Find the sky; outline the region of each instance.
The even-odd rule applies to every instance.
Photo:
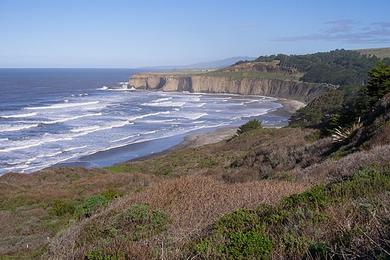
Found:
[[[27,67],[45,67],[131,68],[145,66],[184,65],[236,56],[257,56],[281,53],[290,54],[302,54],[341,48],[348,49],[390,47],[390,0],[384,0],[229,0],[147,0],[141,1],[119,0],[0,0],[0,68]]]

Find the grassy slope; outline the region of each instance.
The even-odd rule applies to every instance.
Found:
[[[78,219],[79,212],[75,212],[83,206],[88,198],[94,199],[93,195],[111,193],[108,199],[120,195],[128,193],[148,185],[157,178],[140,174],[131,175],[118,173],[114,174],[100,170],[88,170],[77,168],[62,168],[64,169],[42,171],[33,175],[17,174],[9,174],[0,177],[0,218],[2,225],[0,225],[0,256],[7,256],[27,257],[38,256],[47,250],[47,245],[59,231],[65,228]],[[94,206],[87,202],[87,207],[93,208]]]
[[[103,256],[112,256],[141,258],[160,258],[162,253],[167,258],[184,258],[190,256],[219,258],[224,257],[282,256],[328,254],[359,254],[374,255],[385,254],[388,238],[377,232],[386,231],[388,221],[386,211],[388,207],[388,171],[390,156],[390,145],[385,143],[367,142],[364,151],[355,152],[346,156],[335,152],[333,143],[328,139],[317,140],[316,131],[286,128],[253,130],[229,141],[193,149],[184,149],[144,161],[133,162],[109,168],[117,172],[142,172],[166,177],[162,181],[156,182],[149,187],[118,199],[107,208],[78,224],[74,225],[50,245],[50,256],[60,258],[81,258],[88,255],[92,259],[99,259]],[[152,215],[154,211],[163,216],[157,222]],[[241,208],[238,220],[231,212]],[[375,221],[379,221],[363,230],[357,229]],[[288,197],[292,194],[301,193],[310,187],[309,192]],[[385,130],[374,134],[380,139]],[[371,212],[377,212],[377,218],[371,218]],[[373,210],[361,215],[366,208],[371,209]],[[142,211],[134,214],[134,207]],[[365,250],[356,251],[357,246]],[[347,240],[336,241],[338,237]],[[367,190],[360,187],[372,187]]]
[[[374,55],[378,57],[379,58],[390,58],[390,48],[375,48],[371,49],[362,49],[356,50],[360,53],[366,55]]]
[[[388,253],[390,248],[390,217],[388,213],[390,208],[390,167],[381,168],[369,167],[354,173],[349,179],[325,185],[318,185],[303,193],[286,197],[279,203],[273,206],[262,205],[253,210],[240,209],[219,219],[206,234],[190,245],[191,255],[201,258],[236,258],[278,258],[282,256],[286,258],[369,258],[375,256],[379,258],[389,257]]]
[[[279,72],[257,72],[253,71],[245,72],[246,71],[241,72],[237,72],[217,71],[212,71],[214,72],[209,72],[204,75],[210,76],[214,76],[227,77],[235,79],[242,79],[246,78],[257,79],[268,79],[285,80],[298,81],[302,77],[302,73],[290,74]]]
[[[390,149],[382,140],[388,131],[379,132],[371,139],[377,141],[368,144],[365,151],[354,153],[336,161],[332,158],[341,158],[337,153],[324,157],[332,145],[329,139],[317,140],[317,131],[285,128],[281,129],[262,129],[251,131],[228,141],[196,148],[187,148],[170,152],[150,159],[131,162],[100,170],[68,169],[48,170],[32,175],[7,175],[0,177],[0,218],[4,224],[0,228],[1,238],[0,255],[27,257],[39,256],[50,249],[49,256],[59,258],[88,256],[92,259],[107,254],[127,255],[139,258],[161,257],[161,242],[165,255],[171,257],[184,257],[183,253],[190,254],[198,250],[212,255],[201,241],[214,236],[208,230],[225,215],[240,208],[255,209],[264,203],[268,205],[275,205],[275,209],[279,210],[279,201],[284,197],[301,192],[316,185],[334,180],[341,176],[348,176],[362,166],[374,163],[381,167],[389,161]],[[272,238],[272,248],[280,248],[280,243]],[[58,237],[52,238],[61,231],[65,233]]]
[[[377,103],[374,114],[370,115],[366,125],[351,138],[340,144],[333,143],[329,138],[318,139],[317,132],[307,129],[258,129],[247,132],[228,141],[193,149],[180,150],[149,160],[129,163],[109,169],[116,171],[144,172],[167,176],[165,180],[154,183],[149,187],[119,199],[98,213],[73,226],[50,244],[49,256],[56,258],[77,258],[100,259],[107,257],[146,259],[165,257],[169,259],[182,258],[244,258],[339,257],[387,257],[389,252],[389,202],[390,180],[389,175],[390,141],[387,137],[390,130],[389,117],[389,95]]]

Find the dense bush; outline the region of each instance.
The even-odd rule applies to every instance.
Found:
[[[81,217],[90,217],[97,209],[107,205],[109,201],[109,199],[108,199],[102,195],[95,195],[86,199],[77,209],[77,214]]]
[[[367,94],[370,98],[370,104],[374,104],[375,103],[381,98],[385,95],[390,92],[390,66],[387,65],[381,62],[374,68],[369,72],[369,81],[367,85]]]
[[[165,230],[169,223],[169,216],[164,212],[160,210],[156,209],[152,209],[146,204],[133,204],[128,210],[121,214],[116,217],[117,229],[122,229],[129,232],[129,238],[135,241],[152,236],[152,235],[157,234]]]
[[[85,252],[82,258],[87,259],[139,259],[140,255],[144,255],[144,259],[151,259],[147,256],[150,252],[134,252],[131,247],[137,242],[160,234],[166,230],[170,223],[169,215],[163,211],[151,208],[148,204],[134,204],[120,212],[111,216],[102,223],[100,219],[95,219],[85,225],[82,231],[82,236],[79,243],[83,243],[88,242],[90,249]],[[140,254],[136,257],[132,256],[134,254]]]
[[[290,121],[290,127],[312,127],[322,129],[332,126],[335,114],[341,109],[343,103],[344,97],[344,93],[339,90],[332,90],[319,97],[316,98],[312,101],[306,106],[298,110],[291,116]]]
[[[368,73],[369,80],[366,86],[346,86],[338,90],[334,90],[326,93],[310,102],[307,106],[297,111],[290,119],[290,126],[297,127],[312,127],[321,129],[323,134],[329,134],[338,126],[344,127],[349,126],[356,122],[359,118],[363,119],[372,108],[375,103],[386,94],[390,92],[390,66],[380,62]]]
[[[254,120],[251,120],[239,127],[239,129],[237,131],[237,135],[240,135],[244,133],[255,129],[259,129],[262,128],[262,125],[260,121],[256,119],[252,119]]]

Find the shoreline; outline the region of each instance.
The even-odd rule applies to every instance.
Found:
[[[176,148],[176,149],[187,148],[194,148],[205,145],[216,143],[222,141],[231,137],[237,132],[238,127],[226,126],[228,127],[222,127],[218,128],[213,131],[204,133],[195,133],[187,135],[182,143],[171,148],[173,149]],[[284,99],[278,99],[277,102],[282,104],[282,106],[276,110],[269,113],[271,115],[282,116],[286,116],[290,117],[295,111],[305,106],[305,103],[296,100]]]
[[[236,133],[238,127],[228,126],[223,127],[219,127],[214,129],[208,129],[209,131],[195,131],[183,137],[182,142],[162,151],[125,161],[111,165],[111,166],[123,164],[130,162],[148,160],[148,159],[167,154],[173,151],[178,150],[190,148],[195,148],[206,145],[217,143],[230,138]],[[276,101],[283,106],[269,113],[271,115],[287,117],[289,118],[295,111],[305,106],[306,104],[300,101],[289,99],[280,98]]]
[[[77,161],[72,161],[56,164],[40,170],[29,173],[27,174],[32,174],[49,169],[53,169],[67,167],[80,167],[88,169],[102,169],[117,165],[124,164],[133,161],[145,160],[169,153],[175,150],[179,150],[189,148],[194,148],[210,144],[217,143],[230,138],[236,133],[238,126],[229,125],[213,128],[207,128],[175,136],[148,141],[144,143],[130,144],[126,146],[99,152],[79,158]],[[290,99],[279,98],[273,102],[279,103],[283,106],[266,114],[272,116],[283,117],[288,119],[295,111],[305,105],[303,102]],[[139,146],[139,145],[152,146],[157,148],[155,152],[138,156],[136,151],[135,154],[130,147]],[[111,158],[115,158],[116,162],[106,163]],[[122,151],[124,153],[119,155],[118,151]]]

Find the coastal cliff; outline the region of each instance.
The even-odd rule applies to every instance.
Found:
[[[223,93],[249,95],[259,95],[283,98],[294,99],[307,102],[332,87],[326,84],[307,83],[298,81],[278,79],[254,78],[246,77],[242,78],[238,78],[223,76],[212,76],[205,74],[196,74],[152,73],[134,74],[129,80],[129,88],[168,91],[184,91],[206,93]]]

